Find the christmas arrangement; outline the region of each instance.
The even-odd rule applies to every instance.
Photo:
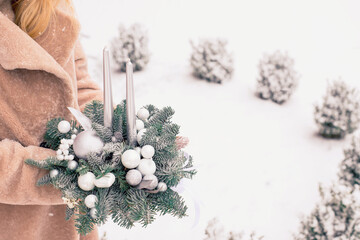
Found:
[[[139,24],[134,24],[128,28],[123,25],[119,25],[119,35],[113,39],[112,44],[112,49],[113,57],[120,70],[124,72],[126,71],[126,65],[127,59],[130,59],[133,65],[133,70],[138,71],[142,70],[149,62],[150,55],[148,47],[148,36],[147,32],[143,26]]]
[[[193,69],[193,72],[195,76],[201,79],[204,79],[210,82],[221,83],[224,81],[231,79],[233,71],[233,58],[231,54],[227,51],[226,47],[227,43],[226,41],[217,39],[217,40],[201,40],[197,46],[192,41],[191,44],[193,50],[191,56],[190,63]]]
[[[152,105],[148,105],[142,108],[135,114],[133,79],[132,75],[133,67],[129,60],[126,66],[127,90],[126,100],[119,104],[113,109],[109,61],[109,51],[104,49],[104,102],[94,101],[87,105],[83,113],[70,107],[69,109],[77,120],[70,122],[60,118],[49,121],[44,139],[47,146],[56,151],[56,155],[41,161],[29,159],[25,162],[39,168],[50,170],[48,174],[38,180],[38,186],[50,184],[61,190],[64,201],[67,205],[66,218],[70,219],[75,215],[76,226],[79,233],[85,235],[91,231],[95,224],[103,224],[109,216],[116,223],[123,227],[130,228],[137,222],[145,226],[154,221],[156,215],[170,214],[179,217],[185,216],[187,208],[183,199],[172,187],[177,186],[182,178],[191,178],[196,173],[192,165],[192,157],[180,150],[178,138],[179,126],[171,121],[174,111],[169,107],[159,109]]]
[[[277,51],[270,55],[265,55],[261,60],[258,66],[259,70],[259,76],[257,79],[257,89],[256,91],[258,96],[263,99],[271,99],[274,103],[282,104],[290,98],[297,86],[299,77],[298,73],[294,70],[294,60],[287,55],[286,53],[284,54],[279,51]]]
[[[355,88],[352,88],[345,84],[345,82],[338,80],[339,81],[334,81],[328,86],[326,94],[323,99],[322,104],[315,106],[315,111],[314,115],[315,121],[319,129],[319,133],[323,136],[329,138],[343,138],[346,134],[351,133],[357,129],[360,122],[360,111],[359,98],[358,93]]]

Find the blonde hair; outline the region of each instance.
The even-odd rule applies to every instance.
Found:
[[[17,0],[12,5],[15,15],[15,22],[23,31],[27,33],[30,37],[35,38],[42,34],[48,26],[56,8],[61,0]],[[72,10],[72,5],[71,0],[65,0],[67,6]]]

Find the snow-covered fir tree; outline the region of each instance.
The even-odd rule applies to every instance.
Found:
[[[193,51],[192,52],[190,61],[191,67],[192,65],[194,75],[200,79],[204,79],[210,82],[221,83],[224,81],[231,79],[233,71],[233,58],[226,48],[227,42],[223,40],[217,39],[207,39],[205,40],[201,40],[197,45],[192,42],[191,43]]]
[[[118,66],[121,71],[126,71],[126,65],[127,59],[130,59],[133,64],[134,71],[138,71],[143,69],[147,64],[149,62],[150,54],[148,47],[148,35],[146,30],[143,25],[138,24],[134,24],[128,28],[123,25],[119,25],[119,35],[113,39],[112,44],[112,51],[114,59]]]
[[[352,143],[350,147],[344,150],[344,160],[341,162],[340,167],[339,177],[341,182],[350,187],[354,189],[354,190],[359,188],[360,184],[360,138],[359,136],[352,138]]]
[[[329,84],[327,90],[326,95],[324,96],[322,104],[315,106],[315,121],[319,128],[319,132],[322,136],[330,138],[339,138],[344,137],[347,133],[351,133],[357,129],[360,121],[360,114],[359,97],[358,93],[356,89],[349,86],[344,82],[340,79]]]
[[[360,209],[358,192],[352,192],[350,188],[340,184],[341,185],[333,185],[327,189],[320,186],[319,190],[321,197],[321,201],[316,206],[309,216],[302,221],[299,233],[294,236],[294,240],[356,240],[360,239]]]
[[[244,233],[240,232],[233,231],[227,232],[224,227],[216,217],[208,222],[208,224],[205,230],[205,236],[204,240],[262,240],[263,238],[264,237],[259,237],[254,233],[249,234],[251,235],[245,235]]]
[[[288,100],[293,93],[296,88],[298,83],[299,75],[294,68],[294,60],[287,55],[287,53],[284,54],[279,51],[277,51],[269,55],[267,54],[262,58],[258,66],[259,70],[259,75],[257,79],[257,87],[256,91],[258,96],[263,99],[270,99],[276,103],[281,104]]]

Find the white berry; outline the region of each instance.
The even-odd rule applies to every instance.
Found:
[[[136,129],[139,131],[144,128],[144,122],[141,120],[137,119],[136,122]]]
[[[145,158],[152,158],[154,156],[155,152],[154,146],[153,148],[151,145],[146,145],[142,147],[141,150],[141,155]]]
[[[73,139],[70,139],[66,142],[70,145],[73,145],[74,141]],[[75,136],[76,138],[76,135]]]
[[[62,150],[60,149],[56,151],[56,153],[57,155],[61,155],[62,154]]]
[[[141,108],[137,113],[138,118],[144,121],[146,121],[148,118],[150,114],[148,110],[144,108]]]
[[[94,182],[95,180],[96,179],[94,174],[90,172],[87,172],[87,173],[78,177],[78,184],[81,189],[85,191],[89,191],[93,189],[95,186]]]
[[[68,169],[72,170],[72,171],[76,170],[77,166],[78,168],[78,163],[75,161],[69,161],[67,165]]]
[[[97,217],[97,212],[96,208],[91,208],[90,212],[90,216],[94,219],[98,218]]]
[[[67,158],[69,160],[73,160],[74,159],[74,155],[68,155]]]
[[[123,166],[130,169],[135,168],[139,165],[140,161],[140,156],[135,150],[129,149],[131,150],[127,150],[122,154],[121,159]]]
[[[69,154],[69,150],[63,150],[63,153],[65,156]]]
[[[96,203],[98,202],[98,200],[97,196],[96,196],[92,194],[91,194],[87,196],[84,201],[86,206],[89,208],[94,208]]]
[[[64,156],[62,155],[57,155],[57,159],[60,161],[64,160]]]
[[[160,182],[157,187],[160,192],[165,192],[167,190],[167,186],[166,183],[162,182]]]
[[[71,127],[70,123],[68,121],[64,120],[62,121],[60,121],[58,125],[58,129],[60,133],[68,133],[70,131]]]
[[[73,134],[72,136],[71,134],[71,139],[74,140],[75,139],[77,135]]]
[[[138,185],[141,182],[142,178],[142,174],[137,170],[133,169],[129,171],[128,171],[126,175],[126,180],[129,185],[134,186]]]
[[[54,169],[49,172],[51,173],[49,173],[51,178],[56,178],[54,177],[58,176],[59,172],[57,169]]]
[[[141,173],[143,175],[152,175],[154,174],[156,170],[156,166],[154,161],[151,159],[142,159],[140,162],[138,167],[137,168]]]

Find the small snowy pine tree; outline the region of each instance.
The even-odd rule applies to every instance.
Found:
[[[270,55],[265,55],[258,65],[259,71],[259,76],[257,80],[257,94],[260,98],[265,99],[270,99],[276,103],[281,104],[288,100],[293,93],[297,86],[299,77],[298,73],[294,69],[294,60],[287,55],[286,53],[284,54],[279,51],[277,51]]]
[[[201,40],[197,46],[192,41],[191,43],[193,50],[190,61],[195,76],[201,79],[204,79],[210,82],[221,83],[224,81],[231,79],[233,71],[233,59],[232,55],[228,52],[226,48],[227,42],[219,39],[213,40]]]
[[[321,202],[317,204],[315,208],[307,218],[302,221],[299,233],[293,239],[298,240],[356,240],[360,239],[360,206],[357,198],[351,190],[343,185],[333,185],[332,187],[324,189],[320,185],[319,190],[321,197]]]
[[[143,26],[139,24],[134,24],[128,28],[123,25],[119,25],[119,34],[117,38],[113,39],[112,44],[112,51],[114,59],[118,66],[121,71],[125,72],[127,59],[130,59],[133,65],[134,71],[138,71],[143,69],[149,61],[150,55],[148,47],[148,36],[147,32]]]
[[[360,137],[354,137],[350,148],[344,150],[345,159],[341,162],[340,166],[340,170],[339,177],[341,182],[350,187],[354,189],[360,186]]]
[[[204,240],[247,240],[245,239],[254,240],[261,240],[264,238],[262,237],[257,237],[255,233],[251,233],[250,235],[246,236],[245,237],[244,233],[232,231],[228,232],[225,231],[224,227],[217,218],[213,218],[213,219],[209,221],[206,229],[205,230],[205,236]]]
[[[326,94],[323,99],[323,104],[315,106],[315,121],[319,128],[319,131],[322,136],[329,138],[340,138],[344,137],[347,133],[351,133],[357,129],[360,122],[360,110],[359,99],[358,94],[355,88],[349,87],[344,81],[339,80],[333,82],[328,86]]]

